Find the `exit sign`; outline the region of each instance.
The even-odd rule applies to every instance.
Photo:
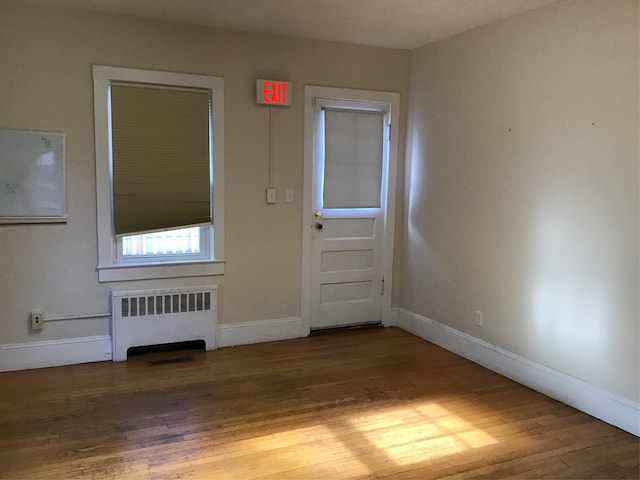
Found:
[[[257,82],[257,103],[260,104],[279,105],[290,106],[292,103],[292,83],[284,81],[264,80],[260,78]]]

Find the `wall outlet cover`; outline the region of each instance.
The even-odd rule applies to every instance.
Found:
[[[30,317],[31,327],[34,330],[39,330],[43,329],[44,325],[44,312],[39,311],[35,311],[30,313]]]

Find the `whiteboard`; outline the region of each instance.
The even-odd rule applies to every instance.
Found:
[[[65,137],[63,133],[18,130],[0,129],[0,223],[33,223],[66,222],[67,217],[66,204]]]

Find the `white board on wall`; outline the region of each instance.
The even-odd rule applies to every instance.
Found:
[[[64,133],[18,130],[0,129],[0,223],[33,223],[66,222],[67,217],[66,204],[65,140]]]

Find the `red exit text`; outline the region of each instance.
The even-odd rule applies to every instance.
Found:
[[[292,84],[290,82],[267,80],[257,80],[257,103],[261,104],[282,105],[291,105],[291,88]]]

